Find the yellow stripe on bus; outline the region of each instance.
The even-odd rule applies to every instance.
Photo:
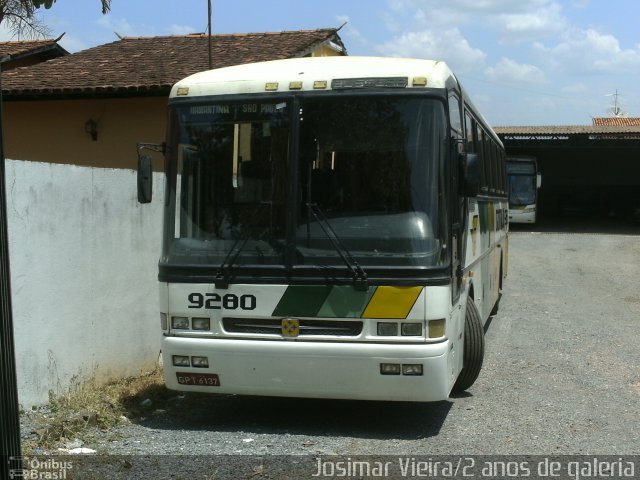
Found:
[[[421,292],[424,287],[404,287],[378,286],[373,296],[362,315],[363,318],[403,319],[407,317]]]

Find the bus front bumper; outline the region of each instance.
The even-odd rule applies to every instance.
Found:
[[[165,380],[168,388],[175,390],[231,394],[340,399],[411,401],[438,401],[447,399],[453,383],[453,377],[448,360],[450,342],[415,344],[391,344],[254,340],[163,337],[162,350]],[[422,365],[422,375],[412,375],[400,374],[381,374],[382,363],[404,365]],[[184,357],[208,357],[208,367],[202,368],[173,366],[173,355]]]
[[[532,224],[536,222],[536,210],[528,206],[516,209],[509,209],[509,223],[530,223]]]

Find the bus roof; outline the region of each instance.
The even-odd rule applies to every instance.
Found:
[[[444,88],[450,78],[456,79],[452,72],[444,62],[431,60],[377,57],[334,56],[332,57],[311,57],[288,59],[254,63],[228,67],[196,73],[181,80],[173,86],[170,97],[193,97],[211,95],[298,91],[323,91],[341,88],[353,88],[353,82],[333,82],[337,80],[361,80],[360,86],[407,88]],[[368,78],[367,86],[361,83]]]

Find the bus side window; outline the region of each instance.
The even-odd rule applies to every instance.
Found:
[[[475,131],[472,118],[466,110],[465,113],[465,123],[466,145],[466,149],[468,153],[473,153],[476,151],[475,146]]]
[[[449,107],[450,123],[451,129],[457,133],[456,137],[462,134],[462,124],[459,98],[455,94],[451,93],[449,96]]]
[[[508,195],[508,178],[506,172],[506,154],[504,150],[502,150],[501,153],[501,163],[502,161],[501,168],[502,177],[503,189],[503,193],[504,195]]]
[[[488,160],[486,156],[485,140],[486,140],[484,133],[479,125],[477,125],[477,137],[478,141],[477,150],[479,157],[481,165],[481,184],[480,191],[484,194],[488,194],[488,187],[487,164]]]
[[[501,174],[503,166],[501,152],[498,146],[494,144],[495,160],[496,164],[496,173],[495,171],[496,179],[496,190],[498,194],[503,194],[504,188],[502,182],[503,179]]]
[[[484,165],[485,169],[485,173],[487,185],[487,192],[492,195],[495,194],[495,159],[493,145],[493,140],[490,135],[483,131],[484,141],[485,161]]]
[[[491,160],[491,190],[495,195],[499,190],[498,180],[497,163],[497,149],[495,144],[492,139],[490,142]]]

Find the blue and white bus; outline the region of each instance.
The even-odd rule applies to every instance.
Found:
[[[473,385],[484,361],[484,322],[496,310],[507,271],[508,211],[505,152],[499,139],[468,98],[455,75],[444,62],[412,59],[352,57],[291,59],[229,67],[195,74],[177,83],[171,90],[165,156],[166,188],[163,249],[159,264],[162,353],[166,385],[174,390],[275,396],[412,401],[438,401]],[[150,163],[142,156],[139,169],[140,201],[149,201]]]

